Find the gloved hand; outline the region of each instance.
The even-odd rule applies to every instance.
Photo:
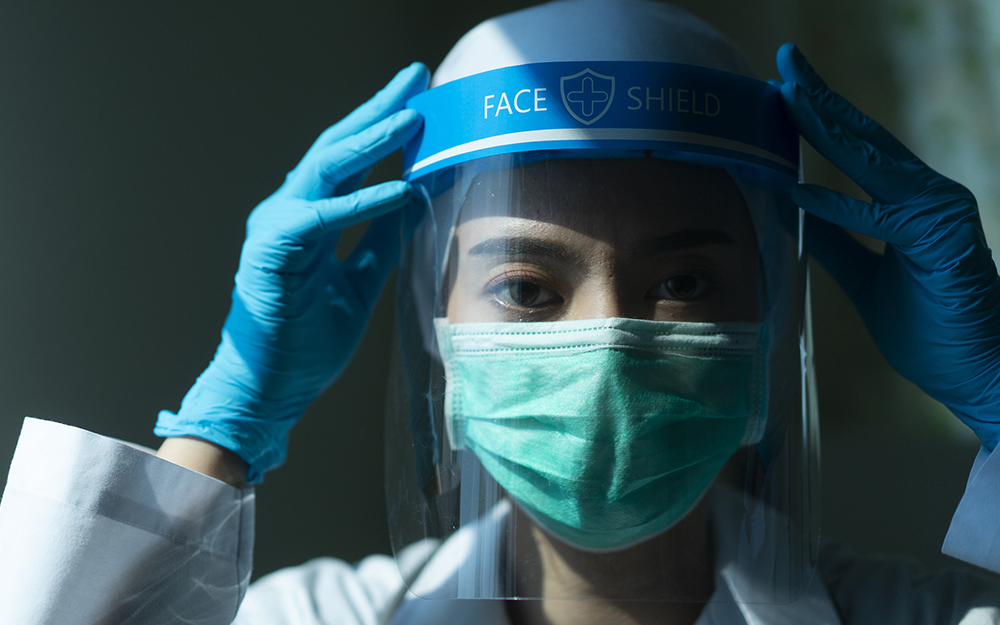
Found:
[[[193,435],[230,449],[249,464],[247,481],[258,482],[265,471],[284,463],[289,431],[308,405],[344,370],[360,340],[373,306],[400,253],[400,208],[416,200],[408,182],[394,181],[358,190],[369,168],[417,134],[421,120],[415,111],[402,108],[406,100],[426,89],[429,75],[424,65],[414,64],[400,72],[379,94],[322,134],[282,185],[250,214],[231,305],[214,359],[185,397],[178,413],[160,412],[154,433],[163,437]],[[340,263],[333,252],[342,228],[374,218],[361,242],[346,261]]]
[[[803,137],[874,199],[870,204],[815,185],[798,185],[791,193],[793,201],[814,217],[807,220],[806,242],[812,255],[830,272],[854,303],[882,354],[897,371],[947,407],[977,434],[991,452],[1000,440],[1000,281],[983,233],[975,198],[967,189],[926,166],[886,130],[827,87],[795,47],[787,43],[778,50],[777,65],[784,82],[780,89],[789,113]],[[845,228],[886,242],[884,255],[871,252],[841,229]]]

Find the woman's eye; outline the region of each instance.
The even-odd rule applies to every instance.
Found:
[[[501,277],[487,288],[494,299],[504,306],[520,308],[539,308],[551,305],[559,301],[559,296],[552,291],[535,281],[521,278]]]
[[[542,289],[536,284],[525,282],[515,282],[506,287],[506,292],[510,301],[516,305],[528,307],[535,306],[539,302],[542,297]]]
[[[708,288],[708,281],[702,277],[694,274],[683,274],[669,278],[660,284],[654,291],[654,295],[657,299],[684,300],[690,300],[698,298],[706,292]]]

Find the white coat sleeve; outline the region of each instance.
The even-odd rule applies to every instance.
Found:
[[[253,533],[254,490],[238,489],[156,457],[147,450],[65,425],[25,418],[0,506],[0,622],[4,624],[148,624],[171,623],[228,624],[233,620],[250,579]]]
[[[880,625],[1000,625],[1000,582],[993,576],[958,569],[928,570],[914,558],[880,554],[856,555],[845,544],[834,541],[825,541],[820,553],[818,568],[844,625],[876,623]]]
[[[943,553],[1000,574],[1000,453],[991,453],[982,447],[971,470],[966,489],[953,517],[942,548]]]

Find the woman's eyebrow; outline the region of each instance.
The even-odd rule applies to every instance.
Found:
[[[728,234],[718,229],[691,229],[674,232],[636,245],[636,256],[645,257],[664,252],[675,252],[710,245],[733,245],[736,241]]]
[[[515,237],[497,237],[488,239],[472,247],[468,254],[472,256],[523,257],[527,256],[547,258],[563,263],[573,263],[579,260],[570,250],[559,244],[534,238],[513,236]]]

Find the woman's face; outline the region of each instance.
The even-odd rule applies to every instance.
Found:
[[[650,158],[635,159],[561,160],[542,162],[498,173],[481,174],[473,183],[462,209],[453,252],[447,314],[451,322],[548,321],[617,317],[694,322],[757,321],[758,254],[756,236],[741,192],[728,174],[721,170]]]

